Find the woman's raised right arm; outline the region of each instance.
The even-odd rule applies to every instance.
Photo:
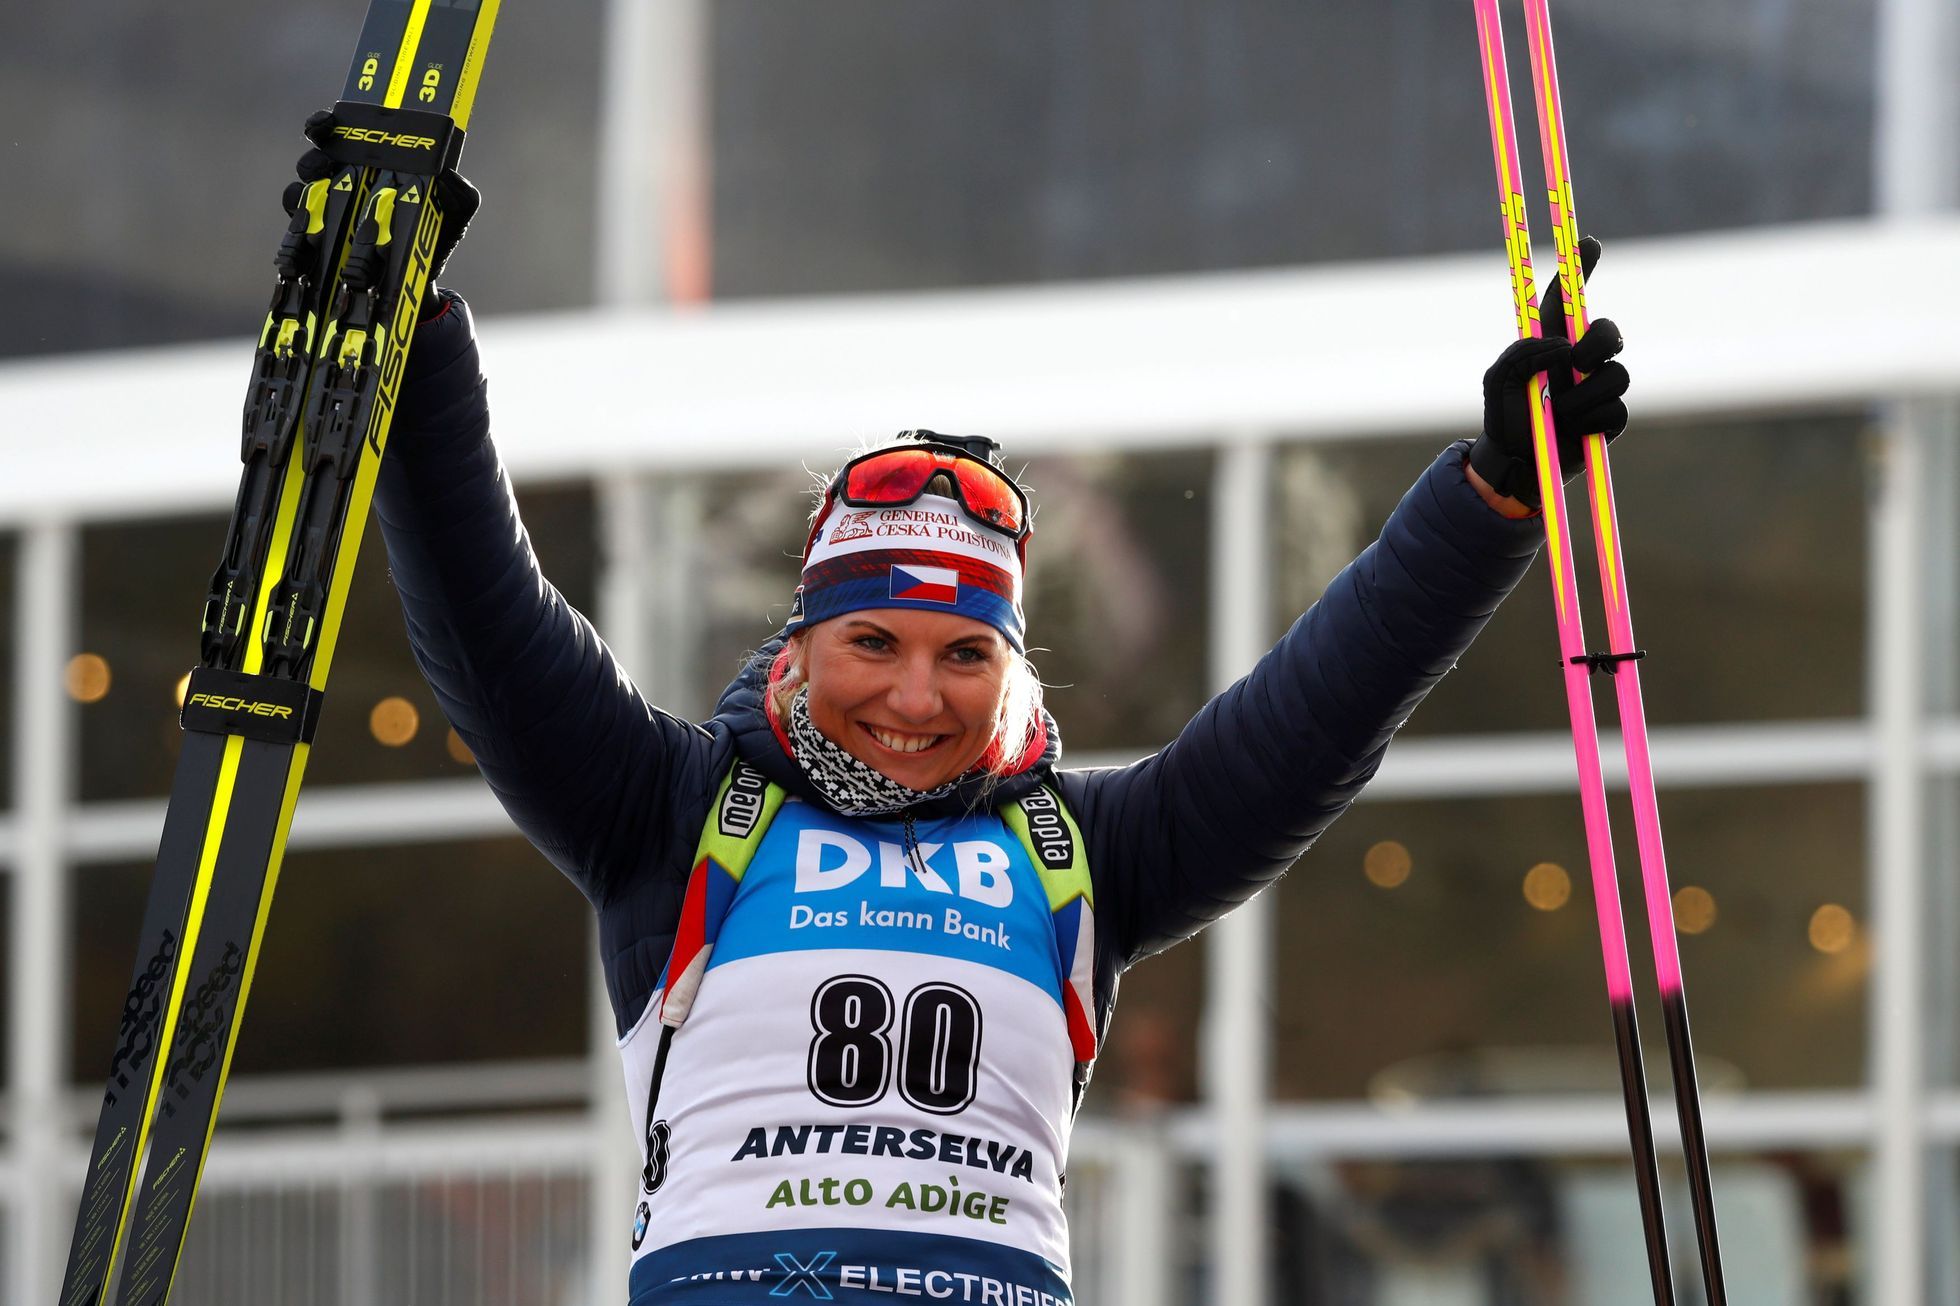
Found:
[[[706,731],[650,707],[587,622],[543,576],[489,432],[487,396],[468,308],[452,291],[443,293],[440,310],[418,328],[374,502],[416,660],[449,720],[473,754],[488,783],[524,834],[600,906],[640,867],[661,864],[670,830],[677,780],[705,772],[712,743]]]

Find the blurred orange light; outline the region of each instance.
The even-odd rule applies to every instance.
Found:
[[[174,692],[174,698],[177,706],[182,709],[187,695],[190,678],[190,674],[186,673],[176,681]]]
[[[1717,903],[1710,892],[1698,886],[1685,886],[1676,892],[1673,898],[1673,907],[1677,929],[1682,933],[1696,935],[1706,932],[1716,922],[1718,915]]]
[[[473,765],[476,760],[456,730],[452,726],[447,732],[445,743],[446,752],[453,761],[465,765]]]
[[[1808,929],[1809,942],[1814,949],[1825,954],[1835,954],[1843,952],[1853,944],[1857,930],[1857,923],[1850,911],[1838,904],[1828,903],[1816,908],[1810,919]]]
[[[1364,874],[1370,882],[1380,888],[1393,889],[1406,882],[1412,870],[1412,856],[1403,844],[1390,840],[1376,843],[1368,849],[1364,856]]]
[[[107,660],[95,653],[84,652],[74,655],[64,667],[64,686],[69,696],[77,702],[87,704],[97,703],[107,696],[111,683],[111,671]]]
[[[419,728],[419,714],[413,704],[403,697],[391,696],[380,700],[371,711],[369,723],[371,733],[378,742],[389,747],[401,747],[413,740]]]
[[[1525,875],[1523,883],[1523,894],[1528,904],[1538,910],[1548,912],[1560,909],[1569,901],[1572,889],[1571,878],[1564,868],[1554,863],[1544,862],[1533,866]]]

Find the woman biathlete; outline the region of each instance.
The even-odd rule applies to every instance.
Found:
[[[910,1298],[1007,1306],[1069,1302],[1068,1243],[1061,1202],[1071,1121],[1126,967],[1191,935],[1280,877],[1369,781],[1395,731],[1522,577],[1541,540],[1524,395],[1531,375],[1550,369],[1560,430],[1618,432],[1626,422],[1617,330],[1602,319],[1575,350],[1559,339],[1513,343],[1486,375],[1483,435],[1445,448],[1402,499],[1380,534],[1242,680],[1215,698],[1160,753],[1122,769],[1068,770],[1025,652],[1022,587],[1030,504],[985,440],[913,431],[841,468],[814,514],[788,624],[729,686],[707,722],[679,721],[643,699],[591,627],[540,575],[495,448],[468,308],[449,291],[426,303],[375,502],[416,657],[446,713],[517,826],[593,903],[643,1166],[632,1209],[617,1213],[634,1306]],[[456,190],[446,256],[474,204]]]

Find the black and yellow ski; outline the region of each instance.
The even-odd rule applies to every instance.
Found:
[[[499,0],[372,0],[332,128],[333,176],[306,185],[279,254],[280,277],[256,350],[243,430],[243,473],[230,527],[205,608],[199,666],[192,671],[181,722],[186,728],[61,1292],[60,1306],[106,1303],[119,1269],[123,1306],[163,1306],[177,1270],[314,731],[377,474],[441,223],[434,181],[458,160]]]

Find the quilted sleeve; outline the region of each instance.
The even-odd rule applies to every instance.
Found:
[[[709,733],[647,704],[588,622],[543,576],[491,437],[487,395],[467,305],[445,291],[443,311],[420,326],[374,501],[416,661],[500,802],[530,841],[602,908],[651,868],[684,867],[692,851],[716,750]]]

